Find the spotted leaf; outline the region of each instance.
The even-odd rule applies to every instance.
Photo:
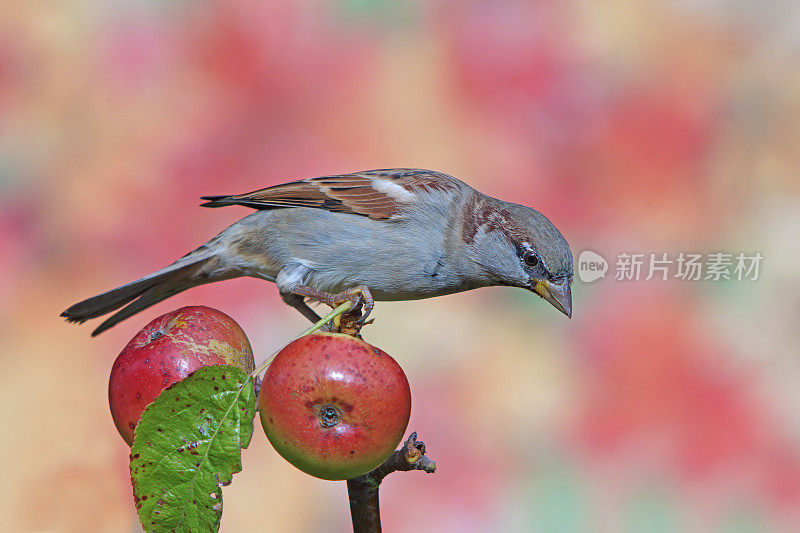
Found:
[[[130,458],[130,467],[135,503],[140,521],[145,531],[218,531],[222,513],[222,486],[230,484],[233,474],[242,470],[241,449],[248,446],[252,436],[255,411],[255,389],[252,379],[236,366],[213,365],[204,367],[165,390],[145,410],[136,430]]]

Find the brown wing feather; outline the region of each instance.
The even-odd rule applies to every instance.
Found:
[[[241,205],[258,209],[266,209],[290,207],[310,207],[365,216],[376,219],[388,219],[401,213],[403,205],[411,201],[416,194],[461,188],[461,182],[445,174],[421,169],[385,169],[342,175],[314,178],[278,185],[239,195],[202,197],[210,202],[201,205],[208,207],[219,207],[229,205]],[[392,189],[397,185],[402,189]]]

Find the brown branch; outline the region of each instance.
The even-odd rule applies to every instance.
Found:
[[[395,471],[401,471],[420,470],[432,474],[436,468],[435,462],[425,455],[425,446],[423,442],[417,440],[417,433],[413,432],[404,443],[400,449],[392,453],[386,461],[370,472],[354,479],[347,480],[348,492],[354,533],[380,533],[381,527],[378,490],[381,483],[386,476]]]

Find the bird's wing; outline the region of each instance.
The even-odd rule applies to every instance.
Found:
[[[291,207],[308,207],[366,216],[375,219],[389,219],[400,214],[405,206],[411,205],[420,194],[448,191],[464,187],[460,181],[448,175],[433,171],[417,169],[385,169],[307,179],[274,186],[243,194],[227,196],[208,196],[201,198],[209,201],[201,205],[208,207],[220,207],[230,205],[239,205],[260,209],[269,209]]]

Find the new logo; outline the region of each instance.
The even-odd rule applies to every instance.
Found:
[[[608,270],[608,262],[602,256],[595,252],[589,250],[585,250],[580,253],[578,261],[578,274],[581,281],[589,283],[605,277],[605,275]]]

